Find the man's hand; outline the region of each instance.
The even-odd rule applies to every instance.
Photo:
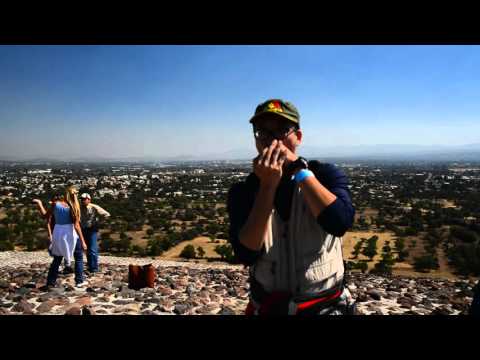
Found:
[[[87,246],[85,242],[83,240],[82,242],[81,246],[82,244],[82,249],[85,251],[87,251]]]
[[[286,169],[290,163],[291,163],[297,160],[298,158],[298,156],[285,146],[281,140],[279,140],[278,143],[282,152],[285,153],[286,157],[284,164],[284,168]]]
[[[282,177],[284,163],[287,158],[286,147],[276,140],[274,140],[270,146],[265,148],[261,154],[255,158],[253,162],[254,172],[260,180],[261,186],[265,186],[275,188],[277,187]]]

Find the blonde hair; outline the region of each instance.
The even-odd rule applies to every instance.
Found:
[[[74,186],[69,186],[65,191],[64,199],[70,208],[72,214],[72,218],[74,222],[79,221],[81,216],[80,213],[80,206],[77,195],[78,191]]]

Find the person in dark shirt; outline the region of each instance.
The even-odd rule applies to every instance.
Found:
[[[480,282],[479,280],[473,290],[474,294],[472,302],[470,309],[470,315],[480,318]]]
[[[351,201],[347,178],[344,173],[333,165],[319,162],[315,160],[309,161],[297,155],[296,150],[302,139],[299,121],[300,117],[294,105],[279,99],[273,99],[260,104],[250,122],[252,123],[258,156],[253,160],[253,171],[244,182],[234,184],[228,194],[227,205],[230,221],[229,237],[236,257],[240,262],[252,269],[267,256],[269,250],[276,242],[280,243],[280,239],[273,237],[272,244],[266,244],[272,210],[278,215],[277,224],[305,227],[304,231],[317,232],[324,235],[318,237],[318,246],[329,239],[332,245],[340,248],[340,252],[335,253],[337,268],[333,275],[343,280],[343,259],[341,253],[341,238],[352,225],[355,211]],[[289,285],[284,285],[282,289],[267,291],[256,278],[256,271],[250,271],[250,302],[246,310],[246,314],[301,313],[321,314],[325,313],[340,314],[352,313],[354,309],[352,297],[341,281],[339,287],[333,285],[331,289],[324,289],[313,296],[309,293],[307,302],[299,302],[298,298],[306,299],[301,290],[286,289]],[[302,198],[314,220],[313,228],[307,229],[295,213],[295,221],[291,220],[292,203],[297,191],[301,192]],[[296,244],[296,251],[302,250],[302,240],[292,235],[285,241]],[[284,269],[292,265],[279,263],[279,267]],[[286,270],[294,273],[299,271],[298,264],[295,269]],[[295,254],[297,263],[304,261]],[[306,275],[300,272],[299,278]]]

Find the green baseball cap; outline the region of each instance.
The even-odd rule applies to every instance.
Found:
[[[300,116],[298,111],[295,106],[291,103],[280,99],[270,99],[258,105],[255,111],[254,116],[250,119],[250,123],[252,123],[259,118],[268,114],[274,114],[281,117],[293,122],[299,126]]]

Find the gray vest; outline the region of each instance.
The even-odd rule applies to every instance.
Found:
[[[326,233],[318,223],[304,199],[300,188],[296,185],[293,196],[289,222],[284,222],[274,209],[272,211],[264,241],[266,251],[250,269],[250,274],[267,292],[278,291],[287,291],[295,296],[302,295],[314,295],[319,292],[329,289],[341,282],[343,278],[344,271],[342,249],[342,238]]]

